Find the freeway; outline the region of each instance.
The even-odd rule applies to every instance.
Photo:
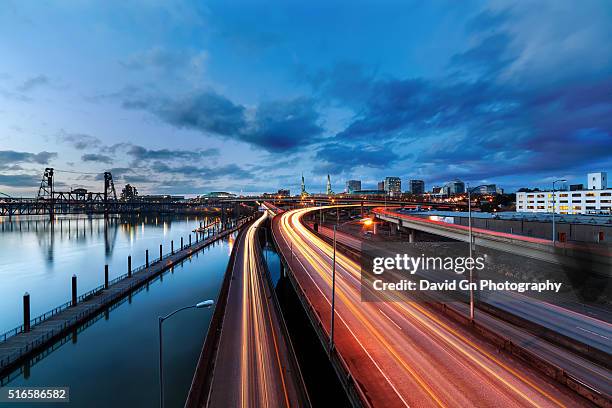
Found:
[[[236,243],[236,251],[224,320],[206,406],[211,407],[302,407],[310,405],[298,366],[294,358],[292,346],[283,328],[282,317],[273,300],[271,289],[263,274],[264,269],[260,246],[257,237],[257,230],[268,216],[267,212],[250,226],[244,235]]]
[[[485,303],[525,320],[536,324],[577,342],[581,345],[585,345],[591,350],[598,350],[607,355],[612,354],[612,324],[598,317],[593,317],[540,299],[536,299],[519,293],[502,291],[496,291],[487,293],[479,303]],[[337,241],[355,250],[361,250],[362,240],[352,235],[337,231]],[[430,280],[442,281],[446,278],[452,278],[452,274],[448,276],[437,276],[441,271],[429,271],[421,270],[418,274]],[[333,229],[319,225],[319,233],[330,238],[333,233]],[[574,308],[584,310],[588,313],[592,307],[582,304],[575,304]],[[596,310],[597,314],[609,318],[610,312]]]
[[[359,266],[341,254],[336,255],[336,305],[335,348],[346,363],[365,400],[366,405],[385,407],[418,406],[460,407],[473,406],[589,406],[588,402],[527,366],[497,351],[494,347],[460,325],[427,309],[424,305],[414,302],[361,302]],[[331,266],[332,248],[303,225],[301,218],[313,209],[301,209],[287,212],[274,218],[273,226],[274,238],[300,287],[328,333],[331,319]]]

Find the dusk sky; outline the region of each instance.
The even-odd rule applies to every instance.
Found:
[[[144,193],[200,194],[208,191],[261,192],[287,188],[298,193],[302,171],[309,192],[324,191],[326,175],[331,174],[333,190],[341,192],[347,179],[362,179],[364,188],[373,188],[384,176],[425,179],[427,189],[455,178],[475,184],[496,183],[510,192],[522,187],[549,187],[553,179],[565,178],[574,183],[585,183],[588,171],[612,171],[612,3],[608,1],[360,1],[330,2],[302,1],[254,2],[208,1],[191,2],[149,1],[1,1],[0,13],[0,193],[35,196],[45,166],[57,168],[58,188],[84,187],[101,191],[100,172],[111,170],[119,191],[127,181]]]

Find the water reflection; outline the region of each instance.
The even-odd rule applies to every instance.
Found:
[[[107,258],[112,256],[118,233],[122,234],[125,239],[131,243],[145,234],[145,228],[162,226],[163,236],[167,236],[171,230],[173,222],[187,223],[194,222],[194,229],[200,221],[205,225],[217,222],[219,218],[190,216],[181,217],[173,216],[116,215],[107,217],[99,216],[65,216],[59,217],[52,221],[45,217],[30,216],[14,217],[10,220],[4,220],[0,224],[0,233],[14,233],[27,236],[34,232],[40,250],[48,263],[52,264],[55,256],[55,246],[57,242],[67,240],[79,245],[103,239],[105,254]]]
[[[191,304],[203,299],[216,299],[227,265],[227,240],[218,242],[195,254],[92,319],[84,326],[68,335],[5,378],[0,379],[0,385],[40,387],[61,386],[70,386],[71,406],[103,407],[116,406],[156,406],[158,397],[157,370],[157,317],[186,304]],[[164,328],[165,343],[164,348],[167,375],[165,387],[168,406],[183,406],[213,310],[203,312],[183,313],[170,320]],[[65,405],[37,403],[41,407]]]
[[[127,271],[127,257],[131,255],[134,268],[145,263],[145,250],[150,251],[151,259],[158,256],[160,243],[166,253],[169,249],[173,240],[176,249],[182,236],[188,243],[189,235],[195,238],[193,230],[199,226],[212,224],[218,219],[206,216],[114,215],[106,218],[102,215],[86,216],[71,216],[63,215],[52,221],[43,216],[23,216],[0,219],[0,311],[0,333],[21,324],[21,298],[24,292],[29,292],[32,300],[32,315],[35,316],[69,300],[69,279],[75,273],[78,278],[78,292],[83,293],[103,283],[104,264],[108,264],[110,279],[121,275]]]

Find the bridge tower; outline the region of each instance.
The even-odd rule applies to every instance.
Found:
[[[117,196],[112,175],[111,172],[104,172],[104,208],[106,218],[109,212],[109,197],[113,202],[117,202]]]
[[[332,195],[334,194],[331,187],[330,175],[328,173],[327,177],[326,194],[328,195]]]
[[[48,203],[48,209],[51,221],[54,217],[54,184],[53,180],[54,174],[54,168],[46,168],[42,177],[41,183],[39,189],[37,197],[38,200],[45,200],[45,203]]]
[[[307,196],[308,194],[306,191],[305,186],[305,182],[303,173],[302,172],[301,181],[301,196]]]

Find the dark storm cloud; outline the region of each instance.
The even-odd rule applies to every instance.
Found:
[[[87,162],[96,162],[105,163],[109,164],[113,162],[112,158],[106,155],[100,154],[85,154],[81,156],[82,161]]]
[[[191,150],[169,149],[158,149],[160,150],[146,149],[144,146],[133,145],[127,149],[127,154],[131,156],[136,160],[140,161],[155,160],[169,160],[180,159],[195,160],[203,158],[217,156],[219,153],[219,149],[213,148],[202,150]]]
[[[262,147],[269,151],[278,152],[287,151],[309,145],[315,142],[323,130],[318,124],[319,116],[316,110],[312,99],[304,98],[299,98],[289,101],[279,101],[263,103],[258,107],[254,118],[247,129],[240,134],[239,138],[243,141]]]
[[[124,102],[124,107],[142,109],[150,111],[168,123],[179,128],[195,129],[207,133],[213,133],[227,136],[237,134],[245,125],[245,108],[232,102],[223,96],[211,91],[204,91],[176,99],[157,98],[153,96],[145,99],[134,99]]]
[[[161,98],[153,96],[124,98],[123,107],[149,111],[164,121],[176,127],[197,130],[205,134],[213,134],[248,143],[272,152],[282,152],[292,150],[316,142],[323,130],[319,124],[319,115],[316,109],[314,100],[307,98],[297,98],[290,100],[265,102],[259,105],[254,112],[248,112],[246,107],[235,103],[214,91],[203,91],[177,98]]]
[[[5,165],[13,163],[27,163],[48,164],[51,159],[57,157],[57,153],[44,151],[37,153],[21,152],[9,150],[0,151],[0,163]]]

